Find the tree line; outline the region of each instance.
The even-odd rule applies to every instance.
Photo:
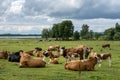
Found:
[[[120,40],[120,24],[116,23],[115,25],[116,26],[108,29],[106,29],[103,33],[97,32],[92,31],[94,30],[90,30],[88,25],[87,24],[83,24],[82,27],[82,29],[80,30],[74,31],[74,26],[71,20],[66,20],[64,21],[60,22],[62,23],[53,24],[52,28],[44,28],[42,31],[42,38],[46,38],[46,40],[49,38],[55,38],[57,40],[71,40],[69,39],[76,40]]]

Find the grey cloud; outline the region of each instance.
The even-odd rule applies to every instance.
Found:
[[[23,11],[25,15],[29,15],[32,16],[44,14],[52,17],[59,18],[66,18],[70,19],[68,18],[79,19],[83,19],[100,18],[120,18],[120,10],[119,12],[120,3],[119,3],[120,1],[116,0],[72,0],[77,4],[70,4],[70,0],[53,0],[55,1],[47,0],[26,0],[26,3],[24,4]],[[117,1],[119,2],[116,2]]]

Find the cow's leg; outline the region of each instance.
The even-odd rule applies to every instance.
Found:
[[[74,61],[75,60],[77,59],[73,53],[71,57]]]
[[[48,63],[49,65],[52,60],[51,58]]]
[[[84,59],[83,58],[83,54],[80,54],[80,60]]]
[[[71,60],[69,55],[66,60],[66,64],[67,63]]]
[[[46,58],[46,57],[44,55],[43,60],[44,62]]]
[[[110,68],[111,66],[111,62],[112,64],[111,57],[108,57],[109,65]]]

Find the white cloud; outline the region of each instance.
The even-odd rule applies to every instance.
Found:
[[[11,3],[11,8],[10,6],[9,12],[13,13],[14,14],[20,14],[22,10],[23,5],[25,2],[25,0],[18,0],[16,1],[15,1]]]

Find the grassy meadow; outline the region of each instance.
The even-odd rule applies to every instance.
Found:
[[[103,61],[101,68],[100,66],[99,68],[97,64],[95,67],[95,71],[82,71],[79,76],[79,72],[77,71],[73,71],[65,70],[64,68],[65,60],[66,59],[61,56],[59,59],[60,64],[54,65],[56,64],[47,64],[45,68],[19,68],[19,63],[14,62],[12,63],[7,60],[0,59],[0,80],[120,80],[120,41],[58,41],[42,42],[44,41],[38,42],[39,39],[0,39],[0,50],[6,50],[10,52],[14,52],[19,50],[23,50],[26,51],[34,49],[36,47],[40,47],[44,50],[48,48],[48,46],[53,45],[57,45],[64,46],[67,48],[75,47],[80,44],[87,45],[85,46],[93,47],[93,50],[99,53],[108,53],[109,51],[112,55],[112,67],[109,67],[108,64],[108,60]],[[105,49],[101,52],[101,45],[105,43],[110,43],[111,45],[111,50],[107,49]],[[47,60],[48,62],[48,59]]]

